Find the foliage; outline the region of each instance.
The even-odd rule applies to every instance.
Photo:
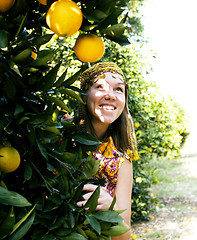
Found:
[[[0,196],[0,213],[2,217],[0,221],[0,239],[69,239],[109,239],[113,236],[119,235],[128,230],[124,225],[118,211],[112,211],[114,202],[109,210],[99,212],[95,212],[99,193],[99,187],[94,193],[85,206],[81,208],[76,206],[76,202],[81,199],[83,186],[98,169],[98,162],[91,155],[87,156],[86,151],[91,150],[100,144],[97,140],[86,134],[76,134],[76,127],[74,123],[60,121],[66,112],[72,113],[77,101],[82,101],[78,94],[79,89],[73,85],[83,69],[81,62],[73,58],[73,43],[78,35],[78,33],[68,39],[61,38],[54,49],[51,43],[57,40],[56,36],[48,30],[45,21],[45,13],[53,1],[49,0],[47,6],[41,5],[37,0],[16,0],[14,6],[7,12],[0,15],[0,90],[0,146],[8,142],[17,149],[21,157],[21,163],[18,169],[12,173],[7,174],[0,172],[1,179]],[[84,18],[81,31],[95,33],[122,44],[129,44],[128,38],[122,34],[126,28],[124,11],[128,1],[101,1],[90,1],[84,0],[79,2]],[[62,62],[64,53],[68,53]],[[59,43],[62,47],[57,49]],[[71,62],[75,68],[70,67]],[[66,62],[65,67],[61,65]]]

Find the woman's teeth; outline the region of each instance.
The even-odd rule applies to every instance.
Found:
[[[105,110],[114,110],[116,108],[113,106],[104,105],[102,106],[98,106],[101,108]]]

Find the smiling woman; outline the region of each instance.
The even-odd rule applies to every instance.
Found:
[[[115,121],[122,113],[125,105],[125,85],[122,78],[120,78],[118,74],[115,74],[110,72],[106,72],[99,76],[98,78],[89,89],[87,93],[86,101],[88,110],[91,116],[91,122],[96,134],[98,139],[102,139],[103,136],[109,127],[111,123]]]
[[[118,237],[112,237],[113,240],[117,239],[122,240],[130,239],[130,232],[131,200],[133,176],[132,169],[132,161],[137,154],[135,148],[136,142],[132,119],[129,112],[127,100],[128,98],[128,88],[122,71],[117,65],[111,62],[101,62],[103,63],[98,63],[83,72],[80,77],[81,85],[81,90],[86,91],[86,95],[82,97],[85,103],[80,105],[79,123],[81,131],[89,133],[102,141],[101,145],[92,152],[95,159],[100,161],[99,167],[98,171],[94,177],[94,179],[104,179],[104,183],[100,190],[100,194],[96,210],[100,210],[109,209],[114,196],[116,196],[116,204],[114,205],[114,209],[119,210],[127,209],[120,215],[123,217],[124,223],[128,228],[127,232]],[[85,184],[83,190],[87,192],[83,196],[84,200],[77,203],[79,207],[85,205],[97,186],[92,184]]]

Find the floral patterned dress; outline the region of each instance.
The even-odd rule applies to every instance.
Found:
[[[111,196],[113,196],[115,191],[117,180],[118,175],[118,171],[121,166],[121,165],[126,159],[132,162],[132,160],[136,160],[138,159],[138,155],[136,151],[133,153],[129,150],[128,149],[127,154],[123,154],[118,151],[115,146],[112,137],[109,137],[106,141],[99,145],[99,146],[93,153],[93,157],[94,155],[95,159],[100,161],[99,169],[94,177],[96,179],[105,179],[104,188]]]

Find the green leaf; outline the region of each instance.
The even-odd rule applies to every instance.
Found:
[[[54,222],[52,223],[50,228],[48,229],[51,230],[57,229],[56,234],[61,236],[61,231],[59,235],[58,232],[59,230],[63,230],[65,229],[60,229],[61,226],[64,226],[65,221],[65,217],[61,216],[61,217],[56,218]],[[63,233],[64,237],[66,234],[69,234],[64,232]]]
[[[84,185],[84,182],[82,182],[75,188],[74,193],[72,198],[72,202],[73,204],[77,201],[78,201],[82,194],[83,189]]]
[[[20,33],[24,26],[25,21],[27,17],[27,12],[24,16],[20,16],[22,17],[21,23],[15,36],[16,39],[17,37]]]
[[[72,233],[73,229],[69,228],[63,228],[65,229],[58,228],[56,231],[56,235],[58,235],[58,239],[65,239],[65,236],[71,233]],[[63,219],[64,221],[65,223],[65,218]]]
[[[98,239],[100,240],[95,232],[96,231],[90,230],[92,229],[88,229],[84,231],[86,232],[85,233],[88,239],[94,240],[98,240]]]
[[[116,195],[114,195],[113,200],[109,208],[109,210],[113,210],[114,206],[116,202]]]
[[[71,210],[69,214],[70,225],[72,229],[73,228],[74,228],[76,220],[75,216],[73,212],[73,210]],[[71,209],[73,208],[72,205],[70,205]]]
[[[54,166],[49,163],[47,163],[47,170],[52,171],[54,171]],[[49,198],[48,197],[48,199],[49,199]]]
[[[19,125],[23,123],[25,121],[30,119],[30,117],[23,117],[19,119],[18,118],[17,124]]]
[[[56,88],[62,85],[62,83],[63,83],[67,73],[67,68],[63,73],[54,84],[54,88],[55,86]]]
[[[19,70],[18,65],[16,65],[14,61],[10,60],[7,61],[11,69],[21,77],[22,77],[22,76]]]
[[[37,138],[36,140],[37,144],[41,153],[44,157],[44,158],[48,160],[48,156],[47,151],[45,145],[43,145]]]
[[[90,21],[98,22],[103,19],[107,17],[108,15],[104,12],[98,9],[96,9],[92,8],[90,12],[89,9],[86,11],[84,9],[83,15],[84,13],[85,18],[89,20]]]
[[[112,226],[115,224],[113,223],[102,221],[101,224],[101,231],[103,231],[107,230]]]
[[[51,60],[54,55],[56,51],[57,50],[53,50],[51,51],[44,56],[39,58],[39,57],[33,62],[30,64],[33,66],[39,66],[46,65],[49,60]]]
[[[64,86],[69,86],[75,82],[79,77],[82,71],[82,67],[81,69],[68,79],[64,82]]]
[[[83,228],[81,226],[77,226],[77,232],[78,232],[84,236],[84,238],[85,236],[87,240],[88,238],[88,237],[85,232]]]
[[[12,230],[14,226],[15,222],[15,216],[13,206],[12,206],[8,214],[1,224],[0,227],[0,239],[1,239],[11,233]]]
[[[0,48],[4,48],[8,47],[8,33],[4,30],[0,30]]]
[[[87,145],[93,145],[97,146],[100,145],[101,142],[91,135],[87,133],[77,133],[73,135],[72,138],[76,141],[82,144]]]
[[[72,98],[73,98],[80,102],[84,104],[83,100],[81,98],[78,94],[74,93],[76,92],[74,91],[73,90],[64,88],[63,90],[63,88],[59,90],[60,93],[65,94],[71,97]]]
[[[94,175],[95,175],[98,170],[100,162],[100,161],[95,159],[91,153],[86,160],[85,164],[83,166],[83,175],[81,175],[81,178],[85,178],[83,176],[88,179]]]
[[[25,166],[24,176],[24,180],[27,181],[31,179],[32,175],[32,169],[29,163],[26,163]]]
[[[108,15],[104,12],[98,9],[94,9],[96,10],[92,12],[91,15],[97,19],[100,20],[106,18]]]
[[[24,111],[24,107],[20,104],[17,103],[15,108],[14,115],[15,116],[23,112]]]
[[[17,55],[13,58],[11,59],[15,62],[22,62],[26,60],[29,55],[30,57],[30,55],[32,52],[32,48],[28,48],[24,50]]]
[[[60,131],[54,126],[49,126],[44,129],[45,130],[51,132],[57,135],[61,135]]]
[[[127,45],[131,44],[130,43],[127,37],[123,35],[121,36],[116,36],[118,37],[114,36],[115,37],[111,36],[107,36],[106,34],[106,38],[110,39],[112,41],[116,42],[122,46]]]
[[[67,121],[63,121],[62,120],[61,125],[63,125],[65,131],[66,130],[73,130],[75,128],[75,124]]]
[[[100,235],[101,233],[101,225],[100,224],[94,216],[86,215],[85,216],[86,218],[89,223],[94,230]]]
[[[104,29],[102,29],[102,33],[103,33],[109,36],[116,37],[121,36],[124,32],[126,28],[126,25],[122,23],[120,24],[116,24]]]
[[[60,107],[65,110],[69,113],[71,112],[71,111],[63,101],[58,98],[50,96],[47,96],[46,99]]]
[[[118,23],[118,18],[124,10],[120,8],[114,8],[108,16],[109,17],[107,17],[102,21],[99,22],[98,27],[101,30],[108,27],[109,26],[113,25]]]
[[[30,115],[29,114],[30,118],[28,122],[29,124],[38,125],[45,122],[49,117],[47,113],[42,113],[38,114]]]
[[[91,212],[95,211],[96,208],[98,204],[98,200],[100,193],[100,187],[99,185],[90,197],[87,202],[83,207],[84,208],[86,208],[84,209],[88,208],[88,211]]]
[[[35,212],[34,210],[36,205],[27,213],[29,214],[25,214],[27,215],[21,219],[18,223],[16,223],[12,232],[10,235],[10,236],[9,240],[18,240],[22,238],[28,231],[32,225],[34,221],[35,216]]]
[[[2,179],[0,182],[0,186],[8,190],[7,186],[6,185]]]
[[[63,158],[62,158],[64,162],[71,163],[73,163],[76,158],[76,154],[68,152],[63,152]]]
[[[14,206],[20,207],[31,206],[31,203],[28,202],[26,198],[25,198],[21,195],[15,192],[11,191],[8,190],[2,187],[0,187],[0,203],[2,204]]]
[[[8,97],[8,98],[13,99],[15,98],[16,93],[16,89],[15,85],[12,81],[11,79],[7,78],[5,82],[5,90]]]
[[[43,77],[40,80],[40,85],[38,87],[39,90],[47,91],[48,90],[53,86],[57,76],[57,73],[61,64],[61,62],[59,63]]]
[[[6,126],[7,122],[5,117],[6,116],[0,118],[0,129],[2,129]]]
[[[122,223],[117,223],[119,224],[111,227],[109,227],[111,228],[105,231],[102,231],[102,233],[108,236],[119,236],[125,233],[131,229],[127,227],[121,222]]]
[[[42,45],[47,43],[49,40],[50,42],[50,40],[54,34],[45,34],[45,35],[34,39],[32,42],[32,44],[38,48]]]
[[[115,223],[122,222],[123,220],[123,219],[119,214],[114,211],[108,210],[102,210],[100,211],[99,211],[93,214],[94,217],[98,219],[103,221]]]
[[[13,230],[11,234],[17,230],[29,217],[30,216],[31,216],[34,211],[34,210],[36,206],[35,204],[32,208],[31,210],[30,208],[30,210],[20,221],[15,224]]]
[[[123,19],[122,18],[120,23],[125,23],[128,17],[129,13],[128,11],[124,16]]]
[[[93,24],[90,25],[82,26],[82,29],[81,27],[82,31],[87,32],[92,30],[98,26],[99,25]]]
[[[74,233],[72,233],[68,236],[63,239],[67,240],[86,240],[88,239],[83,236],[83,235],[76,233],[72,232]]]
[[[79,150],[79,151],[76,159],[74,163],[73,164],[74,169],[78,169],[82,162],[82,149],[80,145]]]
[[[101,9],[106,12],[110,12],[110,10],[116,6],[117,2],[113,0],[104,0],[106,1],[101,0],[97,0],[96,2],[97,4],[97,8]]]
[[[113,210],[117,213],[120,214],[124,212],[125,210],[126,212],[126,209],[123,209],[119,210]]]

